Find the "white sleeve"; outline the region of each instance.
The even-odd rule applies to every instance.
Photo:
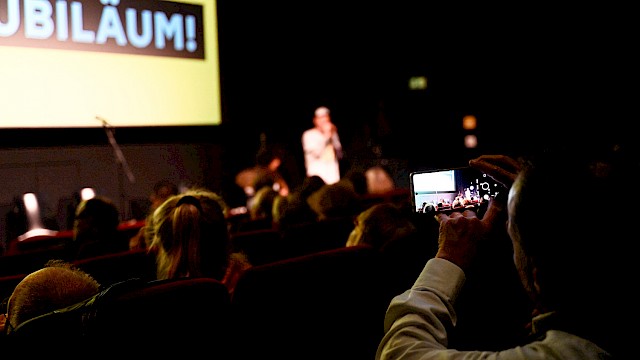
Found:
[[[311,156],[315,158],[319,158],[322,154],[328,143],[328,139],[322,136],[322,134],[318,131],[308,130],[303,133],[302,139],[303,151],[306,156]]]

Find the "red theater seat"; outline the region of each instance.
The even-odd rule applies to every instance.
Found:
[[[383,332],[383,319],[387,303],[376,286],[377,272],[377,254],[372,248],[364,246],[334,249],[251,268],[241,276],[232,298],[232,306],[234,313],[234,337],[239,343],[235,345],[241,358],[264,358],[295,359],[311,354],[317,358],[372,359]]]
[[[140,278],[148,281],[155,280],[156,276],[155,258],[153,254],[147,254],[146,249],[131,250],[76,260],[72,263],[76,266],[93,276],[101,285],[106,286],[132,278]]]

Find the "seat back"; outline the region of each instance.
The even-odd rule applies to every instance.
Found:
[[[40,249],[22,253],[10,254],[0,256],[0,276],[16,275],[17,274],[30,273],[43,267],[48,260],[56,259],[69,260],[70,256],[68,250],[64,247],[55,247],[57,248],[44,249]]]
[[[231,241],[234,252],[241,252],[245,254],[252,265],[260,265],[284,259],[285,255],[280,233],[275,229],[259,229],[261,230],[245,231],[236,232],[231,234]]]
[[[281,359],[298,358],[302,351],[331,358],[372,359],[382,334],[385,307],[375,285],[377,276],[376,271],[377,253],[368,245],[330,250],[250,268],[239,279],[232,298],[232,307],[234,315],[234,339],[241,342],[234,347],[241,352],[240,358],[277,358]]]
[[[393,240],[386,243],[379,249],[380,253],[380,266],[381,273],[379,286],[384,288],[389,302],[393,297],[402,293],[406,290],[411,288],[427,262],[430,258],[434,257],[437,251],[437,233],[433,236],[426,236],[421,232],[416,232]]]
[[[209,278],[180,278],[176,279],[146,282],[139,279],[132,279],[112,285],[98,294],[78,304],[31,319],[19,325],[12,334],[17,336],[48,337],[81,337],[105,345],[118,347],[122,345],[157,348],[159,344],[150,344],[143,339],[171,339],[172,342],[191,343],[189,350],[204,349],[211,354],[223,354],[227,349],[228,342],[230,298],[226,286],[217,280]]]
[[[330,218],[317,221],[289,226],[282,233],[282,237],[283,259],[291,258],[328,250],[337,249],[345,247],[348,237],[354,227],[353,217],[349,216]]]
[[[88,323],[87,332],[92,336],[128,339],[140,337],[161,338],[170,333],[173,339],[205,338],[214,343],[228,332],[230,297],[226,286],[219,281],[211,278],[180,278],[176,279],[149,281],[140,286],[104,294],[96,299],[87,313]]]
[[[145,249],[138,249],[121,252],[108,254],[76,260],[72,263],[77,267],[86,272],[96,279],[101,285],[106,286],[133,278],[139,278],[147,281],[156,280],[156,275],[155,258],[153,254],[148,254]]]

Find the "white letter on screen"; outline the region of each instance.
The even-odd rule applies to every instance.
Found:
[[[51,5],[48,1],[36,0],[26,0],[24,4],[25,18],[25,38],[42,39],[48,38],[53,34],[54,28],[54,24],[52,18],[53,10]]]
[[[103,10],[96,38],[96,43],[102,44],[106,43],[108,37],[114,38],[116,42],[119,46],[126,46],[127,41],[121,21],[116,7],[112,6],[106,6]]]
[[[164,49],[166,45],[165,40],[165,34],[167,39],[174,39],[174,50],[184,50],[184,37],[183,16],[179,14],[172,14],[170,22],[164,13],[160,12],[156,12],[154,15],[155,25],[155,46],[159,49]]]
[[[150,10],[144,10],[141,12],[142,24],[142,31],[141,35],[138,35],[137,28],[137,13],[135,9],[130,8],[126,10],[126,29],[129,42],[134,46],[138,48],[143,48],[148,46],[151,42],[153,35],[151,12]]]
[[[95,33],[92,31],[83,29],[83,12],[82,3],[76,2],[72,2],[71,7],[72,41],[80,43],[93,43],[95,38]]]
[[[15,34],[19,28],[20,22],[20,11],[19,4],[18,0],[7,0],[7,22],[5,23],[0,22],[0,36],[4,37],[8,37]]]
[[[64,41],[68,39],[68,18],[67,5],[66,1],[58,0],[56,3],[56,34],[57,34],[56,38],[60,41]]]

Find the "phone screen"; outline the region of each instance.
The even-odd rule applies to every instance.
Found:
[[[467,208],[478,210],[486,207],[491,197],[495,197],[499,192],[504,191],[504,187],[485,174],[471,167],[460,167],[456,168],[418,171],[410,173],[410,182],[413,208],[416,213],[434,214],[438,212],[461,211]]]

